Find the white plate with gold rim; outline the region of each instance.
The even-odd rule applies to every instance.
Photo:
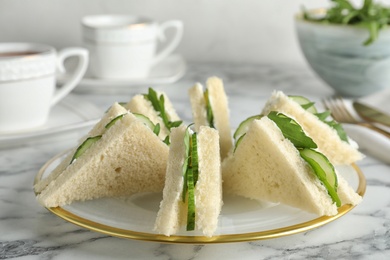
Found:
[[[194,231],[187,232],[183,229],[177,234],[170,237],[158,234],[152,231],[162,197],[162,193],[142,193],[126,198],[105,198],[82,202],[76,202],[63,207],[49,208],[48,210],[67,221],[93,231],[117,237],[147,241],[174,243],[201,244],[252,241],[281,237],[307,231],[322,226],[344,215],[354,208],[351,204],[340,207],[337,215],[330,217],[319,217],[301,210],[280,204],[261,204],[253,200],[232,196],[224,197],[224,203],[219,219],[218,228],[213,237],[203,237],[200,232]],[[366,183],[364,175],[357,166],[349,166],[337,167],[339,172],[358,193],[363,197],[366,187]],[[35,179],[35,183],[48,176],[53,169],[59,164],[65,154],[60,154],[47,162],[38,173]]]

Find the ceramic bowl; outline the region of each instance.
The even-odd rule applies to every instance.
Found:
[[[363,43],[369,36],[368,30],[357,26],[328,24],[303,20],[302,14],[295,16],[296,31],[301,49],[306,59],[312,68],[318,75],[321,78],[340,95],[352,97],[358,97],[367,95],[378,91],[390,87],[390,29],[384,29],[379,32],[379,38],[372,44],[364,47]],[[325,13],[325,9],[310,10],[318,15]]]

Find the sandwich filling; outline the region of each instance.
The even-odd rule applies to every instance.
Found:
[[[102,138],[102,135],[98,135],[96,136],[88,137],[84,142],[79,145],[74,154],[69,164],[72,164],[78,158],[88,150],[91,146]],[[133,115],[147,126],[158,136],[160,129],[160,125],[158,124],[154,125],[150,120],[149,118],[141,114],[139,114],[133,113]],[[105,125],[105,130],[109,129],[111,127],[118,121],[123,118],[126,114],[121,114],[112,119],[110,122]]]
[[[316,116],[318,119],[332,128],[336,131],[340,139],[348,143],[349,143],[347,135],[341,124],[334,120],[327,120],[330,115],[330,111],[325,111],[321,113],[318,113],[314,102],[312,102],[308,99],[304,97],[300,96],[287,96],[291,99],[300,105],[302,108]]]
[[[197,139],[197,133],[191,133],[187,126],[184,138],[185,152],[185,156],[183,166],[183,182],[182,201],[185,203],[188,199],[187,208],[187,221],[186,230],[189,231],[195,230],[195,186],[198,180],[199,171],[198,168],[198,162]]]
[[[291,142],[299,152],[302,159],[306,161],[311,168],[318,179],[323,184],[332,200],[336,205],[337,207],[341,206],[341,201],[337,193],[338,182],[336,173],[334,167],[330,162],[325,155],[315,150],[317,147],[316,143],[308,136],[305,133],[300,125],[293,119],[281,113],[272,110],[267,116],[270,119],[278,126],[285,138],[291,141]],[[241,123],[235,134],[235,141],[236,139],[235,149],[237,148],[240,142],[244,137],[248,129],[251,122],[262,117],[260,114],[256,116],[252,116]]]
[[[144,98],[149,101],[150,101],[154,109],[162,120],[166,128],[170,131],[172,127],[176,127],[181,126],[182,122],[181,120],[177,121],[171,121],[165,108],[165,100],[164,95],[162,95],[158,96],[157,92],[151,88],[149,88],[147,94],[144,94]],[[164,139],[165,143],[169,145],[170,144],[169,135]]]
[[[206,116],[208,124],[210,127],[215,128],[214,121],[214,115],[212,107],[210,101],[209,96],[209,92],[207,88],[204,92],[205,107],[206,111]]]

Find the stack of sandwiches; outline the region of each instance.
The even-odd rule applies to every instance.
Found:
[[[362,199],[338,173],[334,165],[352,163],[364,157],[357,148],[341,138],[337,131],[319,115],[309,110],[310,104],[302,105],[280,92],[274,92],[261,113],[244,121],[234,135],[234,145],[230,127],[227,97],[221,79],[213,77],[207,80],[205,92],[199,82],[189,89],[194,124],[188,126],[181,121],[167,95],[150,89],[147,94],[134,96],[129,102],[122,105],[115,103],[106,113],[100,121],[48,176],[34,186],[38,201],[46,207],[62,206],[73,202],[108,197],[130,196],[140,192],[162,192],[162,197],[154,228],[156,232],[169,236],[184,230],[199,230],[205,236],[213,236],[218,227],[218,221],[223,203],[223,192],[257,200],[281,203],[319,215],[335,215],[341,205],[348,204],[357,205]]]

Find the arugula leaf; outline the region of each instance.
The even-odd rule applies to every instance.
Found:
[[[316,143],[308,136],[304,132],[302,128],[296,121],[289,117],[281,113],[274,111],[272,111],[266,116],[276,123],[279,128],[282,132],[285,138],[289,139],[293,143],[295,147],[300,148],[317,148]]]
[[[164,95],[160,95],[159,98],[157,92],[151,88],[148,89],[148,94],[144,94],[144,98],[150,101],[151,102],[153,107],[158,114],[158,115],[162,120],[166,128],[170,131],[172,127],[176,127],[181,125],[183,121],[170,121],[166,112],[165,107],[165,100]]]
[[[307,111],[315,115],[321,121],[328,125],[332,128],[335,129],[340,139],[348,143],[349,143],[347,134],[346,133],[341,124],[333,120],[329,121],[326,119],[330,116],[331,112],[329,111],[325,111],[321,113],[317,113],[317,110],[314,105],[316,103],[310,101],[306,98],[301,96],[289,96],[289,98],[301,105],[301,107],[305,109]]]
[[[303,10],[304,15],[303,16],[305,20],[327,23],[336,24],[355,25],[367,28],[369,32],[369,37],[362,44],[366,46],[371,44],[377,40],[380,31],[388,25],[390,24],[390,8],[383,5],[379,3],[375,3],[371,0],[365,0],[361,8],[355,8],[349,0],[330,0],[334,3],[327,11],[325,16],[320,18],[311,16],[309,12],[305,10]]]
[[[336,130],[337,133],[341,140],[345,141],[345,142],[349,143],[348,137],[344,129],[341,124],[333,120],[331,121],[325,121],[323,122],[327,124],[331,127]]]
[[[214,121],[214,116],[211,104],[210,105],[209,94],[208,89],[206,89],[204,93],[205,105],[206,103],[206,109],[207,121],[210,127],[215,128]]]
[[[330,116],[331,112],[329,110],[319,113],[315,114],[319,120],[320,120],[324,122],[325,122],[326,119]]]

